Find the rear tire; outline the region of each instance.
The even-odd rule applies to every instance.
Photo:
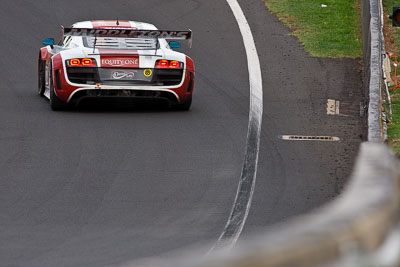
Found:
[[[50,82],[50,105],[51,109],[55,111],[58,110],[64,110],[70,107],[69,106],[69,105],[58,98],[55,93],[55,90],[53,82],[53,71],[51,67]]]
[[[173,108],[176,110],[184,111],[188,111],[190,109],[192,101],[192,97],[189,98],[189,99],[182,103],[174,105]]]
[[[41,60],[39,56],[39,60],[38,69],[39,67],[38,74],[38,93],[40,96],[44,96],[45,90],[45,61]]]

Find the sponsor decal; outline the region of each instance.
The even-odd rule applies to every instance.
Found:
[[[150,69],[146,69],[144,70],[144,74],[146,77],[150,77],[152,74],[152,70]]]
[[[132,72],[117,71],[113,72],[111,77],[116,80],[125,79],[123,78],[128,79],[134,79],[135,75],[135,74],[136,73]]]
[[[139,58],[138,56],[126,57],[102,56],[101,59],[101,67],[119,67],[134,68],[138,68],[139,66]]]
[[[64,35],[71,36],[86,36],[109,37],[114,37],[137,38],[156,38],[173,39],[177,39],[181,40],[190,39],[192,35],[192,31],[176,31],[154,30],[142,30],[120,29],[96,29],[74,28],[64,28]]]

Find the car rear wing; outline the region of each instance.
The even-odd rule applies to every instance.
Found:
[[[192,30],[182,31],[160,30],[145,30],[125,29],[111,28],[107,29],[79,28],[66,28],[62,27],[63,36],[79,36],[102,37],[125,38],[154,38],[159,39],[182,40],[187,40],[190,48],[192,45]]]

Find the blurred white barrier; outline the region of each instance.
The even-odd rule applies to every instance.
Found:
[[[400,237],[399,230],[400,204],[400,173],[397,160],[385,145],[371,142],[362,143],[355,168],[348,185],[343,193],[333,202],[308,215],[303,216],[281,225],[271,228],[256,238],[245,243],[228,253],[217,254],[212,258],[191,266],[211,266],[215,267],[224,266],[249,266],[253,267],[264,266],[314,266],[318,265],[347,266],[400,266]]]
[[[201,252],[207,250],[191,250],[178,252],[178,257],[169,260],[163,259],[153,259],[136,264],[125,266],[132,266],[195,267],[248,267],[291,266],[368,266],[391,267],[400,266],[400,173],[399,162],[390,149],[385,145],[373,142],[366,142],[361,144],[359,155],[348,185],[340,196],[329,204],[310,213],[281,224],[266,229],[250,239],[242,241],[232,249],[216,251],[211,255],[201,259]]]

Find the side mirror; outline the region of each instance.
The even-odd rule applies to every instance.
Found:
[[[180,48],[181,46],[181,44],[177,42],[173,41],[170,41],[169,44],[170,48]]]
[[[54,44],[54,38],[46,38],[48,39],[44,39],[42,42],[43,45],[48,45],[53,46]]]

